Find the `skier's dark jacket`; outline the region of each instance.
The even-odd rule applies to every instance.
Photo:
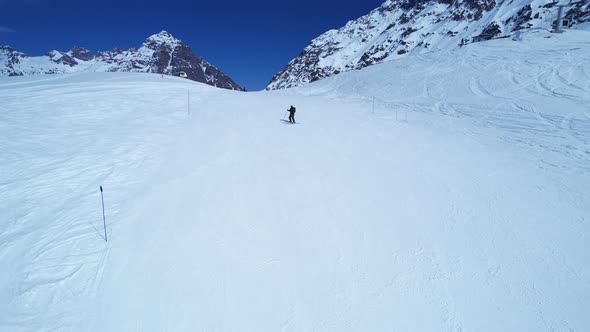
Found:
[[[295,113],[296,112],[296,108],[292,106],[287,110],[291,113]]]

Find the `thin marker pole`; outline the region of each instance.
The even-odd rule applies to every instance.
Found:
[[[187,90],[188,104],[187,102],[188,115],[190,115],[190,90]]]
[[[103,190],[102,186],[100,186],[101,196],[102,204],[103,214],[103,218],[104,234],[105,242],[108,242],[107,238],[106,221],[105,214],[104,201]]]

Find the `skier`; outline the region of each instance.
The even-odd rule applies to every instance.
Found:
[[[295,121],[294,114],[295,116],[296,109],[295,107],[291,105],[289,109],[287,111],[290,113],[289,118],[289,122],[291,123],[295,123]]]

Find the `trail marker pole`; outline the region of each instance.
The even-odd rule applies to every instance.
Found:
[[[102,186],[100,186],[101,196],[102,204],[103,214],[103,218],[104,234],[105,242],[108,242],[107,238],[106,221],[105,215],[104,202],[103,190]]]
[[[372,104],[372,113],[374,116],[375,112],[375,97],[373,97]]]
[[[187,112],[190,117],[190,90],[187,90]]]

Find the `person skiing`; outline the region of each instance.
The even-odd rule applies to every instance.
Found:
[[[296,109],[292,104],[289,109],[287,111],[290,113],[289,118],[289,122],[291,123],[295,123],[295,119],[294,117],[296,110]]]

